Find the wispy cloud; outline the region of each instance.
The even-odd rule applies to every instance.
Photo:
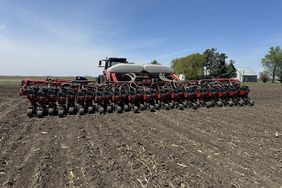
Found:
[[[116,53],[107,49],[102,49],[97,47],[93,47],[89,48],[82,45],[76,46],[63,45],[54,47],[51,43],[44,44],[28,42],[21,42],[0,35],[0,75],[61,75],[95,75],[99,74],[102,70],[97,69],[98,61],[101,57],[102,58],[109,55],[107,54],[114,54]]]
[[[169,43],[169,40],[175,36],[163,37],[153,37],[149,38],[148,36],[124,37],[125,33],[124,29],[114,20],[101,20],[96,24],[92,24],[90,28],[80,23],[72,22],[65,22],[60,19],[55,20],[35,13],[31,10],[11,3],[7,3],[14,9],[16,19],[22,24],[31,36],[30,38],[18,33],[14,35],[14,30],[10,29],[9,34],[0,34],[0,65],[1,67],[0,74],[37,75],[43,74],[46,75],[95,75],[100,74],[102,70],[97,69],[97,63],[99,59],[111,56],[117,56],[128,57],[129,61],[142,64],[150,62],[152,59],[156,59],[151,52]],[[6,29],[7,25],[0,25],[0,31]],[[32,36],[33,32],[38,36]],[[147,50],[148,54],[144,54]]]
[[[30,11],[17,6],[15,6],[16,11],[20,20],[21,24],[26,24],[26,29],[30,29],[31,33],[41,32],[43,34],[37,38],[27,38],[17,34],[13,35],[14,31],[13,30],[8,34],[0,33],[0,75],[83,75],[95,75],[99,74],[103,71],[97,68],[98,60],[111,54],[119,54],[112,48],[104,48],[97,44],[90,44],[88,41],[90,37],[95,38],[95,33],[91,35],[77,24],[70,25],[58,20],[46,19],[39,16]],[[7,29],[7,25],[0,25],[0,31]]]
[[[7,29],[7,25],[0,25],[0,31],[6,30]]]
[[[208,7],[209,11],[211,11],[215,10],[215,7]]]

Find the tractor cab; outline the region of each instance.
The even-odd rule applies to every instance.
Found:
[[[126,64],[128,63],[126,58],[117,58],[109,57],[111,58],[107,58],[99,61],[99,67],[104,67],[104,70],[106,70],[110,67],[115,66],[113,65],[119,64],[121,63]],[[104,61],[104,65],[102,65],[103,63]]]
[[[129,64],[126,58],[122,58],[110,57],[111,58],[107,58],[99,61],[99,66],[97,67],[104,67],[103,74],[98,76],[97,81],[98,83],[102,83],[106,81],[107,80],[111,80],[108,76],[108,78],[106,77],[107,73],[107,71],[109,68],[114,66],[118,64]]]

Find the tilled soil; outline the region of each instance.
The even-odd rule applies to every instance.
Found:
[[[99,115],[95,114],[80,116],[76,115],[63,118],[56,117],[30,118],[26,117],[27,99],[18,96],[18,88],[9,86],[0,86],[0,187],[234,187],[282,187],[282,85],[253,85],[251,89],[251,96],[256,102],[255,106],[211,108],[201,108],[197,110],[187,109],[180,111],[175,109],[169,111],[161,110],[154,113],[149,112]]]

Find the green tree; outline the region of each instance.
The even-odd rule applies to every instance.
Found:
[[[232,78],[237,77],[237,71],[234,65],[235,63],[235,61],[234,60],[230,60],[228,65],[227,66],[227,74],[229,78]]]
[[[185,57],[179,58],[172,60],[171,65],[171,66],[177,74],[184,74],[186,78],[191,79],[200,79],[202,76],[203,67],[206,61],[206,56],[199,53],[194,53]]]
[[[216,48],[210,48],[212,49],[207,49],[203,54],[205,55],[206,59],[206,65],[208,70],[209,70],[211,78],[212,77],[224,77],[228,78],[232,77],[236,77],[236,69],[234,65],[235,61],[231,59],[229,63],[226,63],[226,59],[229,57],[224,53],[219,53]]]
[[[262,60],[262,65],[265,69],[272,77],[272,82],[276,81],[275,80],[275,76],[278,76],[282,81],[282,51],[279,46],[275,46],[277,47],[271,47],[269,51]]]
[[[160,65],[160,62],[159,64],[157,60],[153,60],[153,62],[152,60],[150,64],[153,64]]]

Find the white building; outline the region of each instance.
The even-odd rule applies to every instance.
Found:
[[[253,70],[249,68],[237,68],[237,79],[242,82],[257,82],[257,75],[254,70]]]

